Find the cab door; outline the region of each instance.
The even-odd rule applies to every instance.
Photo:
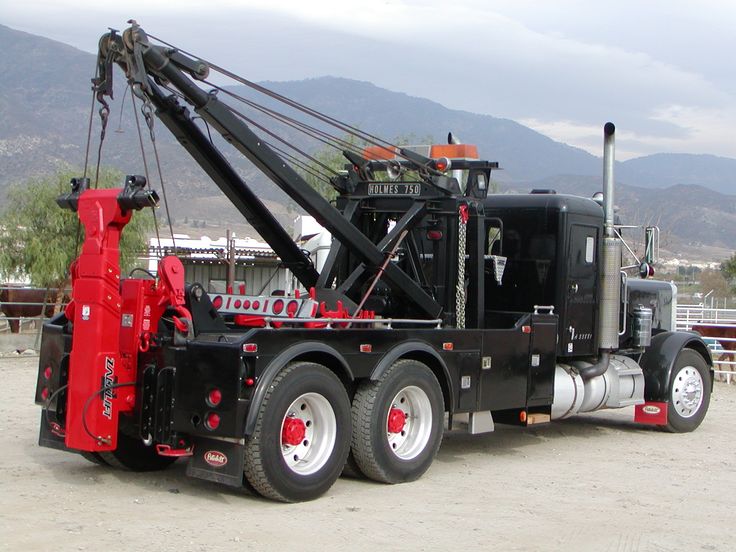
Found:
[[[599,230],[597,226],[572,223],[569,228],[567,259],[567,277],[565,290],[567,299],[566,318],[566,326],[562,332],[562,354],[575,356],[593,354],[597,348],[594,339],[597,315],[597,295]]]

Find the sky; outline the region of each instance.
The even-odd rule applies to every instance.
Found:
[[[94,53],[99,36],[109,27],[125,29],[127,19],[135,18],[147,32],[252,80],[293,80],[328,75],[368,81],[387,89],[434,100],[447,107],[516,120],[554,139],[601,155],[603,123],[610,120],[617,125],[617,158],[626,159],[661,152],[708,154],[736,158],[736,75],[733,58],[736,46],[736,3],[731,0],[668,1],[654,0],[375,0],[129,0],[113,3],[84,0],[0,0],[0,24],[57,40]]]

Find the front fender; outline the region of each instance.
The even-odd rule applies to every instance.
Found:
[[[644,373],[645,383],[645,397],[646,401],[667,402],[669,383],[673,366],[680,351],[686,348],[691,349],[699,353],[711,368],[711,392],[713,379],[713,362],[708,347],[699,335],[694,332],[663,332],[653,336],[651,346],[643,353],[640,363]]]

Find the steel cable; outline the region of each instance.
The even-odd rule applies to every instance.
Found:
[[[400,148],[394,144],[377,136],[361,130],[354,126],[327,115],[258,84],[242,77],[220,66],[165,41],[153,35],[148,35],[148,37],[193,58],[200,60],[213,70],[263,94],[326,123],[360,139],[370,144],[394,151],[396,155],[412,162],[410,158],[400,153]]]

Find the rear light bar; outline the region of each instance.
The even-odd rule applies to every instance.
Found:
[[[210,294],[212,304],[220,314],[263,316],[286,316],[292,318],[305,318],[312,317],[319,303],[310,298],[267,296],[243,296],[228,294]]]

